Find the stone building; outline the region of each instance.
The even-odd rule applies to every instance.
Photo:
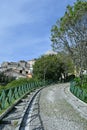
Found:
[[[32,74],[33,72],[33,66],[35,63],[36,59],[32,59],[34,60],[30,60],[26,62],[31,66],[29,66],[30,70],[29,68],[29,73]]]
[[[16,79],[21,78],[25,78],[27,76],[23,74],[18,72],[17,70],[13,69],[8,69],[4,71],[4,74],[7,76],[15,77]]]
[[[33,73],[33,66],[35,62],[35,59],[33,60],[26,61],[22,60],[18,62],[4,62],[1,64],[0,71],[3,72],[8,76],[12,76],[16,78],[24,77],[28,77],[31,78]]]

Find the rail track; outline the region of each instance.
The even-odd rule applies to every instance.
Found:
[[[41,89],[37,89],[34,93],[33,91],[32,93],[27,95],[21,99],[18,103],[14,105],[13,109],[7,113],[6,114],[2,119],[1,121],[0,119],[0,130],[29,130],[34,129],[38,128],[36,129],[40,128],[40,130],[43,130],[43,126],[41,118],[39,113],[40,109],[39,104],[40,97],[40,93],[43,88],[39,88]]]

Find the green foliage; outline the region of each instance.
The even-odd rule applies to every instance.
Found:
[[[54,45],[55,42],[55,47],[58,42],[58,38],[64,41],[65,42],[66,42],[61,36],[65,34],[66,35],[65,33],[68,31],[70,36],[71,35],[73,34],[71,33],[75,33],[73,32],[77,30],[74,30],[73,31],[73,27],[75,29],[76,25],[82,18],[84,16],[87,14],[87,1],[81,0],[77,0],[77,2],[73,4],[75,5],[73,6],[68,5],[67,8],[67,9],[63,17],[60,18],[60,21],[59,19],[53,27],[52,26],[51,33],[52,31],[51,37],[52,35],[51,39]],[[69,37],[68,34],[67,36]],[[71,30],[72,28],[72,31]]]
[[[30,78],[32,79],[26,78],[21,78],[16,80],[15,80],[10,83],[7,84],[5,88],[7,89],[7,88],[11,87],[15,87],[23,85],[34,81],[36,80],[34,79]]]
[[[66,77],[66,82],[69,82],[74,80],[75,79],[75,75],[73,74],[70,75]]]
[[[76,84],[76,86],[82,87],[81,86],[81,81],[80,77],[76,77],[74,80]]]
[[[77,0],[77,2],[75,2],[73,6],[68,5],[65,13],[63,17],[59,19],[53,27],[52,26],[51,33],[51,37],[52,45],[53,49],[60,52],[63,51],[67,51],[72,58],[74,63],[76,67],[80,68],[81,72],[79,73],[82,74],[82,69],[86,69],[87,65],[87,1],[83,0]]]
[[[37,89],[38,89],[44,85],[44,82],[42,81],[38,81],[35,79],[22,78],[14,81],[13,81],[6,86],[5,87],[0,89],[0,114],[1,114],[6,111],[6,109],[10,108],[9,109],[14,105],[12,104],[14,104],[21,100],[22,98],[26,98],[27,94],[28,94],[36,90]],[[47,81],[45,85],[48,85]],[[3,89],[3,92],[2,90]],[[17,125],[17,122],[16,123]]]
[[[0,72],[0,84],[5,86],[7,84],[14,80],[15,80],[15,78],[10,76],[6,76],[3,72]]]
[[[76,84],[76,86],[81,87],[79,88],[87,89],[87,76],[85,76],[87,75],[83,76],[82,80],[80,77],[76,77],[74,80]]]
[[[74,67],[73,66],[72,60],[66,55],[61,53],[57,55],[46,55],[41,57],[36,61],[34,66],[33,67],[33,73],[34,75],[33,76],[38,78],[36,79],[43,79],[45,78],[47,80],[57,81],[61,78],[62,80],[62,75],[64,75],[64,76],[69,73],[72,72]]]
[[[77,81],[75,82],[71,82],[70,87],[70,91],[78,98],[83,101],[87,103],[87,84],[83,84],[83,86],[79,86],[80,79],[79,78],[75,80]],[[80,83],[80,85],[81,85],[81,84]]]
[[[0,86],[0,90],[5,89],[6,89],[14,87],[21,86],[25,84],[30,83],[35,81],[39,81],[38,80],[31,78],[33,79],[25,78],[22,78],[15,80],[9,83],[5,86]]]
[[[5,86],[1,86],[0,84],[0,91],[5,88]]]
[[[61,30],[66,31],[67,28],[68,30],[70,26],[74,26],[78,21],[79,20],[83,17],[82,16],[86,14],[87,12],[87,1],[79,0],[75,3],[74,2],[74,6],[72,6],[68,5],[67,8],[67,9],[64,15],[60,20],[60,32]]]

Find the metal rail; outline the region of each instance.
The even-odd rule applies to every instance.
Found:
[[[26,95],[32,91],[42,86],[43,86],[43,82],[33,82],[31,83],[25,84],[21,86],[15,87],[10,88],[5,90],[4,89],[1,91],[0,92],[0,120],[4,119],[3,118],[15,105],[16,104]]]
[[[81,88],[78,86],[77,86],[75,82],[71,82],[70,85],[70,91],[78,98],[83,101],[87,103],[87,90],[83,88]]]
[[[35,90],[35,92],[33,92],[30,94],[26,95],[26,97],[22,98],[19,102],[19,103],[14,105],[13,109],[6,114],[0,122],[0,130],[4,130],[2,129],[6,130],[8,129],[11,130],[23,130],[23,128],[27,126],[26,125],[27,120],[26,115],[28,115],[32,106],[32,105],[34,101],[38,94],[39,96],[40,92],[44,87],[42,88],[38,88],[40,89]],[[42,123],[40,118],[39,118],[41,123],[40,123],[42,127]],[[14,127],[14,125],[16,122],[16,127]],[[22,110],[19,110],[20,109]],[[29,122],[29,119],[28,120]]]

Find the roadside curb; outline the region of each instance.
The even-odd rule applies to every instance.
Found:
[[[15,105],[17,105],[25,95],[29,94],[31,92],[29,92],[25,94],[17,100],[10,106],[0,115],[0,121],[13,109]]]
[[[38,93],[43,89],[45,88],[43,87],[35,91],[35,93],[31,96],[26,109],[24,110],[24,114],[21,116],[23,117],[18,124],[19,124],[17,128],[15,129],[17,130],[21,130],[22,128],[23,121],[25,117],[26,113],[27,115],[26,111],[30,108],[33,101]]]
[[[64,96],[67,101],[68,103],[69,101],[69,105],[70,103],[73,107],[73,108],[77,110],[83,118],[87,119],[87,103],[84,102],[79,99],[70,92],[70,84],[65,84],[67,85],[63,88],[63,92],[62,90]]]

